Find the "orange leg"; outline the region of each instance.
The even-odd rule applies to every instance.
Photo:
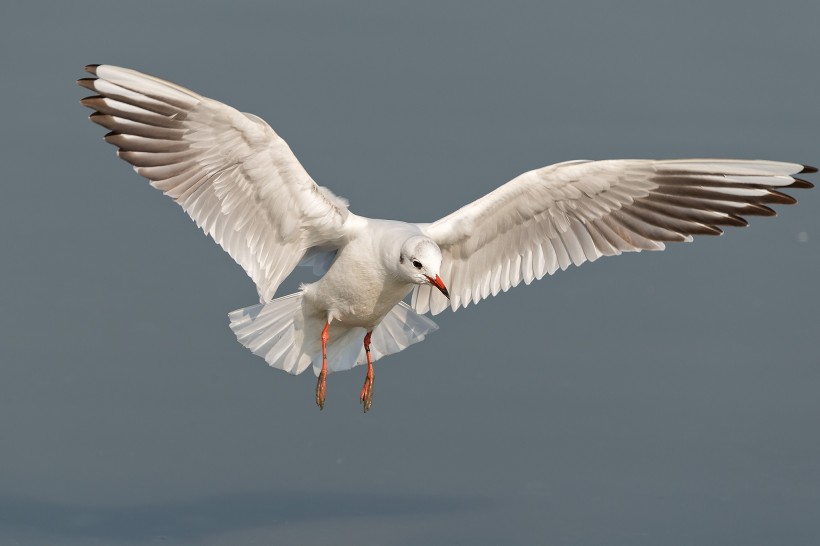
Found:
[[[367,333],[364,339],[364,346],[366,354],[368,367],[366,378],[360,396],[360,400],[363,406],[364,412],[366,412],[371,408],[374,388],[374,372],[370,352],[371,332]]]
[[[322,369],[317,381],[316,392],[316,403],[320,408],[320,410],[323,409],[326,394],[327,364],[327,343],[329,339],[328,329],[331,323],[327,322],[321,334],[322,354]]]

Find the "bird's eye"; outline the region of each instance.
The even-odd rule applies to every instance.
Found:
[[[422,265],[418,260],[413,260],[412,263],[415,268],[420,269],[421,269]]]

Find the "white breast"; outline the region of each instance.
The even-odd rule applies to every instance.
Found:
[[[379,242],[369,237],[361,237],[351,242],[340,250],[334,262],[326,274],[318,281],[305,287],[305,298],[310,305],[334,320],[350,326],[359,326],[369,329],[373,329],[390,310],[409,294],[414,285],[398,278],[385,267],[384,260],[379,251]]]

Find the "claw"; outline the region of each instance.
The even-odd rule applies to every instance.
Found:
[[[366,353],[368,369],[364,385],[360,395],[360,402],[362,403],[365,414],[371,407],[374,387],[374,374],[370,351],[370,347],[372,331],[369,331],[364,338],[364,348]]]
[[[367,375],[364,385],[361,391],[360,397],[360,401],[363,405],[363,409],[365,413],[371,408],[374,388],[374,383],[373,376],[370,374]]]
[[[327,321],[321,335],[322,357],[322,369],[317,379],[316,394],[316,404],[319,406],[320,410],[323,410],[326,392],[326,380],[328,372],[327,363],[327,345],[329,338],[329,329],[330,323]]]
[[[317,381],[316,392],[316,403],[319,407],[321,411],[324,406],[326,391],[326,383],[327,373],[323,370],[320,374]]]

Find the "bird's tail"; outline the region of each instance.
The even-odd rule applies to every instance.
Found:
[[[263,357],[270,366],[294,374],[301,374],[312,362],[316,376],[321,369],[321,332],[324,326],[324,317],[307,312],[303,304],[303,294],[299,292],[268,302],[233,311],[229,315],[231,328],[240,343],[257,355]],[[371,357],[374,361],[380,358],[400,351],[424,339],[426,335],[438,329],[437,325],[427,317],[418,314],[402,302],[395,306],[375,329],[371,337]],[[357,365],[367,363],[362,341],[367,331],[363,328],[345,326],[339,323],[332,323],[329,330],[328,357],[328,368],[330,372],[347,370]]]

